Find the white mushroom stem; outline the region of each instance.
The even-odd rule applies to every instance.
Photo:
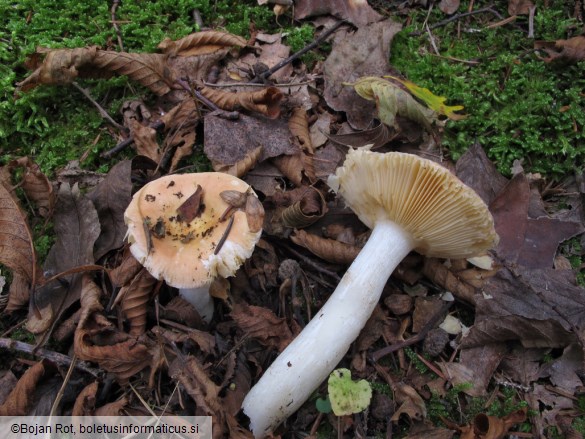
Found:
[[[398,264],[414,247],[414,243],[409,233],[391,220],[378,220],[367,243],[347,271],[339,284],[324,306],[287,348],[281,353],[247,395],[243,403],[244,412],[250,419],[250,427],[257,439],[263,437],[299,408],[328,376],[347,352],[351,343],[355,340],[371,315],[380,297],[386,282]]]
[[[214,304],[212,296],[209,293],[209,285],[208,284],[195,288],[179,288],[179,295],[192,304],[199,314],[202,319],[207,323],[211,321],[214,311]]]

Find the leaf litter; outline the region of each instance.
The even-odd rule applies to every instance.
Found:
[[[40,49],[30,57],[31,74],[17,86],[20,94],[42,85],[64,86],[78,79],[124,75],[146,87],[159,98],[160,113],[139,102],[125,104],[125,132],[119,132],[119,145],[104,156],[110,158],[132,143],[136,158],[117,161],[106,176],[90,183],[88,193],[79,189],[84,173],[75,171],[68,180],[50,181],[29,156],[15,160],[1,167],[0,220],[3,224],[0,262],[12,271],[6,316],[28,318],[27,327],[40,347],[60,331],[79,359],[113,375],[118,391],[105,401],[97,395],[102,384],[78,369],[78,396],[60,409],[71,414],[114,414],[139,407],[128,390],[129,383],[147,383],[139,390],[145,400],[153,396],[169,401],[172,411],[213,415],[214,437],[252,438],[240,409],[243,398],[277,353],[284,349],[327,297],[368,236],[356,217],[330,194],[325,180],[342,162],[347,149],[370,144],[383,151],[394,149],[410,151],[407,119],[438,138],[443,117],[460,120],[459,107],[394,73],[388,62],[392,39],[402,26],[378,13],[365,2],[299,2],[294,11],[297,20],[328,14],[348,21],[333,34],[331,54],[311,72],[289,66],[255,89],[246,89],[256,73],[245,66],[275,66],[290,53],[279,35],[257,34],[253,47],[241,37],[217,31],[202,31],[175,41],[164,39],[157,53],[123,53],[92,47],[69,49]],[[408,437],[502,438],[528,417],[535,436],[554,426],[568,432],[583,384],[585,292],[576,282],[574,270],[554,266],[561,243],[584,232],[583,211],[579,190],[566,190],[564,204],[546,199],[540,178],[520,171],[509,180],[498,173],[478,143],[454,164],[446,163],[489,204],[501,239],[482,269],[464,260],[448,261],[411,256],[398,267],[379,304],[350,353],[351,374],[375,383],[372,400],[347,413],[369,406],[372,416],[343,417],[346,432],[379,428],[390,434],[401,426],[409,429]],[[216,314],[209,325],[167,285],[152,278],[128,252],[123,214],[133,192],[147,181],[180,168],[201,146],[195,142],[202,133],[202,150],[215,169],[245,178],[258,192],[267,217],[257,217],[253,203],[240,204],[258,229],[263,219],[263,240],[235,277],[216,284]],[[429,409],[434,394],[444,396],[459,387],[458,402],[469,403],[462,395],[497,398],[506,387],[516,389],[516,403],[526,405],[495,417],[481,412],[472,419],[442,418],[443,425],[431,425]],[[44,407],[34,396],[44,380],[55,379],[55,366],[48,357],[25,369],[14,361],[4,375],[17,371],[13,391],[0,401],[4,415],[29,414]],[[535,44],[548,55],[544,62],[569,63],[581,59],[579,39]],[[44,261],[37,261],[30,224],[42,219],[54,222],[55,243]],[[308,431],[327,423],[337,429],[338,421],[318,415],[319,406],[309,401],[290,423]],[[438,327],[445,319],[469,330],[444,331]],[[458,304],[450,309],[438,295],[448,291]],[[459,2],[440,2],[445,14],[456,10]],[[525,5],[511,4],[516,14],[526,14]],[[172,396],[177,385],[187,406]],[[282,269],[291,259],[298,267],[290,272]],[[379,390],[382,382],[390,388],[390,397]],[[291,88],[307,80],[312,88]],[[286,436],[285,426],[274,434]],[[314,82],[322,72],[323,84]],[[420,155],[430,151],[421,144]]]

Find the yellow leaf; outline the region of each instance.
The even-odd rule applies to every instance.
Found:
[[[385,78],[389,78],[402,84],[415,96],[421,100],[431,109],[439,114],[444,115],[453,120],[461,120],[466,118],[468,116],[454,113],[456,111],[462,110],[464,107],[460,105],[454,106],[448,106],[444,104],[446,97],[434,95],[429,89],[421,87],[410,81],[391,76],[385,76]]]

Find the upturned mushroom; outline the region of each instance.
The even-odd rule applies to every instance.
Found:
[[[213,312],[213,300],[208,291],[211,283],[215,277],[220,276],[225,278],[233,275],[244,261],[250,257],[262,231],[263,208],[249,184],[233,176],[222,173],[208,172],[164,176],[145,185],[135,194],[124,215],[128,228],[127,237],[132,255],[157,279],[164,279],[168,285],[178,288],[180,295],[194,305],[203,319],[210,322]],[[241,205],[233,205],[228,202],[240,193]],[[250,205],[253,212],[246,213],[246,204]]]
[[[264,437],[301,406],[338,364],[359,334],[378,302],[385,284],[400,261],[413,250],[428,256],[446,258],[462,258],[474,256],[496,245],[498,241],[491,214],[479,196],[442,166],[414,155],[393,152],[382,154],[360,149],[349,152],[344,164],[329,180],[330,187],[337,191],[362,222],[372,229],[371,236],[326,303],[310,322],[268,368],[243,400],[243,411],[250,419],[250,427],[256,437]]]

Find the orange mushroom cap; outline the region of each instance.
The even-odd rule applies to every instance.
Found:
[[[179,288],[194,288],[210,283],[215,276],[227,277],[232,276],[243,262],[250,257],[262,231],[250,231],[245,212],[236,209],[232,212],[233,220],[218,221],[229,206],[221,197],[220,193],[227,190],[239,191],[255,197],[256,195],[247,183],[229,174],[209,172],[164,176],[145,185],[134,196],[124,215],[125,222],[128,226],[127,237],[132,255],[157,279],[163,279],[171,286]],[[183,218],[179,209],[200,187],[201,199],[194,208],[189,207],[193,218]],[[227,236],[220,250],[216,250],[222,238],[227,232]],[[226,231],[231,222],[230,231]]]

